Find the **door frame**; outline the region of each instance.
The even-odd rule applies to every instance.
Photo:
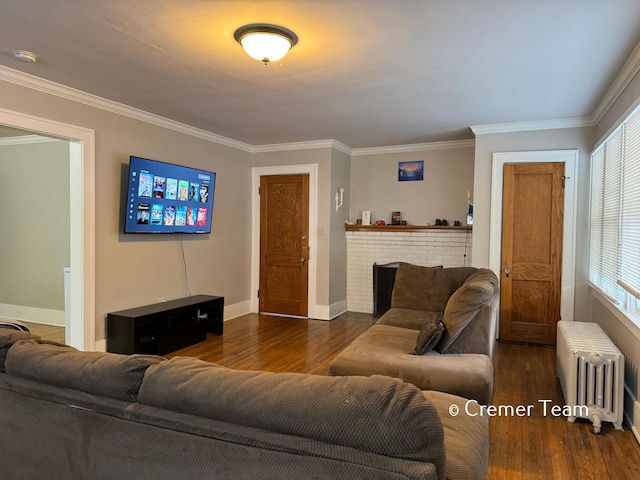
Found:
[[[69,319],[70,331],[68,335],[68,344],[79,349],[92,351],[96,349],[95,332],[95,150],[95,134],[94,130],[0,108],[0,124],[30,131],[47,136],[53,136],[69,141],[70,155],[70,278]]]
[[[316,318],[316,279],[317,271],[315,262],[317,251],[317,218],[318,164],[303,164],[301,165],[289,165],[266,167],[252,167],[252,247],[251,270],[251,311],[257,314],[259,310],[259,301],[257,295],[259,287],[260,259],[260,197],[258,193],[260,176],[298,174],[309,174],[309,248],[308,273],[308,307],[307,314],[309,318]]]
[[[562,320],[574,321],[575,281],[576,223],[576,217],[578,186],[578,168],[579,150],[574,150],[528,151],[518,152],[493,152],[492,165],[489,252],[489,266],[500,278],[501,268],[502,238],[502,214],[504,165],[511,163],[539,163],[560,162],[565,164],[565,175],[567,179],[565,183],[564,200],[563,225],[561,300],[561,307],[560,312]],[[499,326],[500,318],[498,318],[497,331],[499,335]]]

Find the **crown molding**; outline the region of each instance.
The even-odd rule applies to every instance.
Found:
[[[138,120],[212,142],[251,153],[253,149],[252,145],[219,135],[176,121],[88,93],[0,65],[0,79],[12,83],[62,98]]]
[[[622,93],[640,69],[640,42],[635,48],[627,60],[611,85],[594,110],[591,116],[595,123],[598,124]]]
[[[0,138],[0,146],[13,146],[17,145],[38,144],[43,143],[56,142],[60,141],[60,139],[48,137],[37,135],[19,135],[21,136],[7,137]]]
[[[591,117],[575,117],[577,118],[554,119],[550,120],[506,123],[502,124],[483,125],[470,127],[474,134],[478,135],[519,132],[541,130],[570,128],[591,127],[595,126],[596,124]]]
[[[303,150],[325,148],[330,148],[335,149],[351,156],[352,148],[336,140],[330,139],[326,140],[321,140],[273,144],[259,145],[253,146],[251,152],[254,153],[262,153],[286,151],[297,150]]]
[[[471,139],[467,140],[447,141],[413,144],[409,144],[392,146],[388,146],[364,148],[354,148],[351,154],[353,156],[375,155],[417,152],[428,150],[437,150],[459,148],[470,148],[475,147],[475,140]]]

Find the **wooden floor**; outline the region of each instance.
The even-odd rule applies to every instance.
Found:
[[[20,321],[28,327],[31,332],[44,338],[61,343],[65,343],[65,329],[62,327],[51,326],[24,321]]]
[[[563,396],[556,375],[556,357],[554,348],[510,344],[498,342],[495,361],[496,371],[492,405],[501,406],[533,405],[530,416],[498,416],[490,418],[490,451],[488,480],[508,479],[627,480],[640,480],[640,447],[630,430],[617,431],[605,422],[601,434],[595,436],[591,423],[586,421],[567,422],[565,418],[553,416],[551,406],[564,406]],[[326,375],[331,361],[340,351],[375,322],[371,315],[348,313],[330,322],[275,317],[252,314],[225,322],[225,332],[222,338],[210,333],[205,342],[165,355],[169,358],[180,355],[192,356],[232,368],[280,372],[287,371]],[[548,401],[546,415],[543,402]]]

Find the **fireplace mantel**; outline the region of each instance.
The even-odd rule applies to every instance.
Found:
[[[472,225],[456,226],[440,226],[430,225],[426,226],[408,225],[386,225],[382,226],[370,225],[345,225],[346,232],[416,232],[427,232],[440,230],[449,231],[472,231]]]

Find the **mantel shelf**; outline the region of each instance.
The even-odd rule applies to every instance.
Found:
[[[382,226],[368,225],[345,225],[346,232],[422,232],[438,230],[451,231],[472,231],[472,225],[454,226],[441,226],[429,225],[425,226],[411,225],[386,225]]]

